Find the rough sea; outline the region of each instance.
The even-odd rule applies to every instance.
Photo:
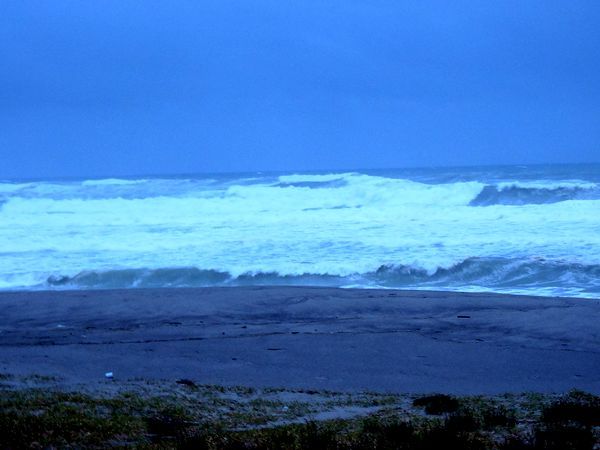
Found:
[[[0,289],[17,290],[265,285],[304,285],[502,292],[553,296],[600,297],[600,165],[555,165],[418,169],[342,172],[221,174],[92,179],[0,180]]]

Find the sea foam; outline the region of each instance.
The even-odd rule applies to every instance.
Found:
[[[0,288],[8,289],[197,286],[250,284],[312,284],[338,286],[396,287],[527,292],[532,294],[598,296],[598,268],[600,264],[600,173],[561,170],[559,176],[549,170],[536,169],[536,178],[516,177],[509,168],[491,170],[451,170],[323,173],[319,174],[252,174],[229,176],[51,181],[5,182],[0,185]]]

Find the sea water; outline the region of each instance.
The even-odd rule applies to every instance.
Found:
[[[55,180],[3,180],[0,184],[0,289],[66,289],[265,285],[305,285],[507,292],[554,296],[600,297],[600,165],[481,167],[304,173],[264,173]]]

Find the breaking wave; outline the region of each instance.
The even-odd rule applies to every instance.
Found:
[[[0,204],[20,200],[119,200],[124,199],[137,200],[163,198],[219,198],[227,200],[260,196],[268,197],[268,201],[289,200],[292,195],[300,202],[352,201],[361,198],[370,204],[384,207],[402,204],[472,206],[550,204],[570,200],[600,200],[600,183],[580,181],[527,182],[509,181],[498,182],[462,181],[435,183],[431,180],[379,176],[353,172],[352,173],[291,175],[222,179],[204,178],[144,179],[108,179],[56,182],[36,182],[24,183],[0,182]]]
[[[0,289],[64,289],[260,285],[271,284],[505,291],[543,295],[600,296],[600,166],[585,166],[459,168],[313,173],[271,173],[64,180],[0,180]]]
[[[130,269],[99,271],[85,271],[73,276],[50,276],[40,288],[95,289],[239,286],[280,285],[300,285],[342,287],[370,287],[419,289],[428,288],[456,290],[489,290],[509,292],[528,292],[528,288],[545,289],[550,295],[567,295],[592,296],[600,293],[600,265],[590,265],[538,258],[518,259],[472,257],[447,268],[441,267],[432,272],[423,268],[406,265],[382,265],[378,269],[364,273],[342,274],[314,273],[292,274],[281,274],[276,271],[264,272],[250,272],[235,276],[226,271],[192,268]]]
[[[547,204],[570,200],[595,200],[600,199],[600,188],[594,184],[587,183],[580,185],[561,185],[550,187],[532,187],[515,184],[505,185],[487,185],[481,191],[468,205],[472,206],[509,205],[543,204]]]

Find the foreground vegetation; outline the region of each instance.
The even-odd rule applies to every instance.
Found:
[[[26,448],[115,448],[169,449],[439,449],[600,449],[600,397],[578,391],[559,396],[528,394],[491,397],[471,397],[386,395],[370,393],[352,395],[319,391],[261,390],[196,385],[191,380],[180,380],[176,386],[158,386],[139,382],[131,384],[134,389],[87,393],[68,392],[38,385],[15,387],[5,383],[0,391],[0,447],[13,449]]]

